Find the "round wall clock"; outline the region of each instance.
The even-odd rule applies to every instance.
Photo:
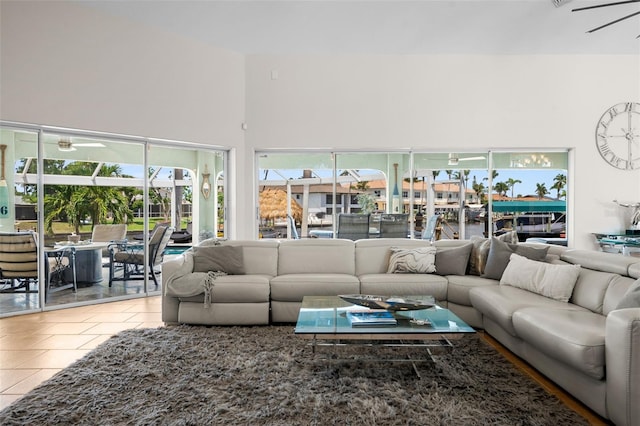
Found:
[[[600,154],[605,161],[614,167],[624,170],[631,170],[640,169],[640,103],[634,102],[626,102],[617,104],[608,109],[602,116],[598,123],[596,131],[596,145]]]

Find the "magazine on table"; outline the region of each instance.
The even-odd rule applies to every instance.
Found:
[[[349,320],[352,327],[369,327],[392,326],[397,326],[397,320],[390,311],[372,309],[370,310],[352,310],[347,312],[347,317]]]

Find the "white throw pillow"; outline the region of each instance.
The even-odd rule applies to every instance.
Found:
[[[390,247],[391,253],[387,273],[433,273],[436,269],[435,267],[436,247],[400,248],[402,247]]]
[[[580,265],[562,265],[550,264],[543,262],[530,260],[514,253],[510,255],[510,260],[504,272],[500,281],[500,285],[509,285],[536,293],[540,295],[564,302],[568,302],[571,296],[580,271]]]

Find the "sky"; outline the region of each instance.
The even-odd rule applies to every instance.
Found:
[[[555,198],[558,192],[550,188],[554,185],[554,178],[559,174],[567,175],[566,170],[550,169],[517,169],[498,169],[498,175],[493,181],[494,186],[498,182],[506,182],[509,178],[522,181],[514,186],[514,196],[521,195],[536,195],[537,183],[544,183],[549,193],[547,196]],[[276,180],[283,179],[283,177],[296,179],[301,177],[302,173],[302,169],[288,170],[279,170],[278,171],[282,176],[274,172],[270,172],[268,176],[268,180]],[[470,188],[475,175],[477,182],[481,182],[488,174],[486,170],[471,170],[469,177],[469,186]],[[314,170],[317,176],[324,177],[331,177],[333,173],[329,170]],[[449,180],[447,174],[442,170],[435,181]],[[369,170],[359,170],[361,175],[379,173],[379,171]],[[264,179],[264,170],[260,174],[260,180]],[[510,191],[506,194],[510,197]]]

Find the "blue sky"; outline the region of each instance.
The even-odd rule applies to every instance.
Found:
[[[493,183],[500,182],[505,182],[510,178],[523,182],[515,185],[514,191],[514,195],[536,195],[536,188],[538,183],[544,183],[549,192],[548,196],[555,198],[558,193],[550,188],[554,185],[554,178],[559,174],[567,175],[566,171],[554,169],[498,169],[498,175]],[[487,170],[471,170],[469,177],[469,187],[471,187],[474,175],[479,183],[488,175]],[[291,170],[278,170],[284,177],[296,179],[301,177],[302,173],[302,169],[293,169]],[[331,177],[333,173],[329,170],[314,170],[317,175],[323,177]],[[278,180],[283,178],[274,172],[269,172],[268,180]],[[446,180],[449,178],[443,169],[438,176],[437,180]],[[377,172],[370,170],[359,170],[361,175],[371,174]],[[259,178],[264,180],[264,171],[261,171]],[[510,192],[506,195],[510,196]],[[487,185],[485,180],[485,186]]]
[[[536,183],[545,183],[547,190],[551,192],[548,196],[556,198],[557,191],[550,189],[554,184],[554,178],[559,174],[567,175],[566,171],[562,170],[542,170],[520,169],[504,169],[498,171],[498,175],[494,181],[494,186],[496,182],[505,182],[510,178],[523,181],[515,185],[514,191],[514,195],[522,194],[523,195],[535,195],[536,187]],[[478,181],[487,176],[487,172],[483,171],[471,171],[470,176],[470,182],[475,173]]]

